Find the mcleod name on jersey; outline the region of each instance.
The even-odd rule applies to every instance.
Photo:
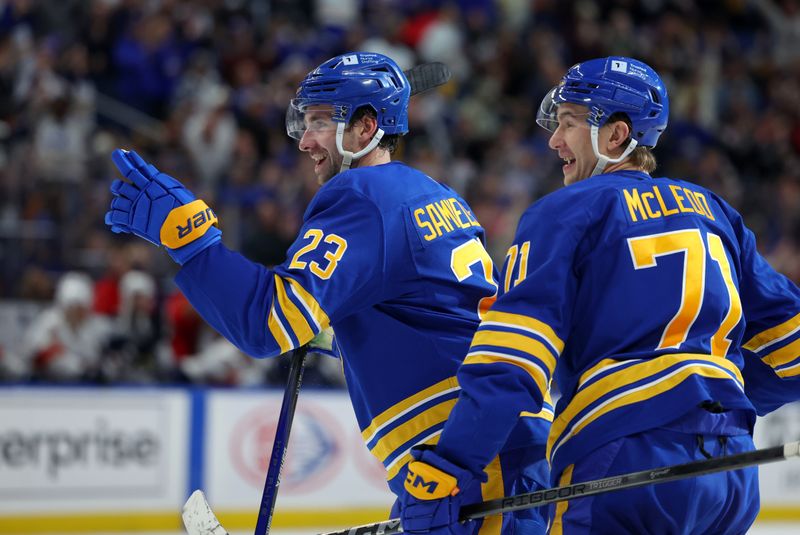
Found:
[[[561,394],[547,446],[554,476],[600,444],[672,421],[707,400],[719,400],[726,409],[743,409],[753,414],[754,403],[762,413],[800,396],[800,298],[796,286],[770,268],[756,250],[753,234],[746,229],[739,214],[713,193],[696,185],[635,172],[620,172],[589,178],[544,197],[524,214],[503,271],[499,298],[482,322],[458,377],[465,395],[481,398],[493,385],[481,379],[493,368],[516,374],[518,381],[495,393],[506,405],[518,408],[541,403],[553,378]],[[742,369],[747,361],[745,372],[761,379],[748,386],[753,404],[746,396]],[[442,440],[457,442],[462,431],[448,428]],[[473,423],[491,429],[496,419]],[[459,420],[458,408],[450,420]]]

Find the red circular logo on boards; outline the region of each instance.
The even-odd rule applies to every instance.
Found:
[[[354,445],[352,447],[359,450],[355,456],[355,463],[360,473],[374,486],[383,489],[388,489],[386,478],[387,472],[384,466],[367,448],[360,433],[353,436],[352,441]]]
[[[344,457],[343,436],[336,426],[336,420],[320,407],[306,402],[303,407],[298,407],[295,413],[280,480],[281,490],[285,492],[301,492],[309,488],[315,488],[331,478],[339,469]],[[232,462],[237,472],[248,482],[258,488],[262,487],[266,477],[279,416],[279,405],[265,404],[248,411],[235,426],[229,445]]]

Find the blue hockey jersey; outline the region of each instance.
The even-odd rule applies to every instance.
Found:
[[[772,269],[756,251],[755,240],[737,212],[710,191],[691,183],[663,178],[655,179],[642,172],[621,171],[584,180],[548,195],[530,207],[522,217],[501,276],[500,295],[477,331],[458,377],[463,398],[495,399],[495,412],[474,402],[455,407],[438,446],[445,449],[471,440],[464,423],[469,421],[500,441],[513,423],[512,415],[525,407],[540,406],[553,378],[561,393],[547,446],[554,474],[605,442],[670,422],[707,400],[717,400],[729,409],[765,412],[800,397],[800,292],[795,285]],[[484,448],[490,439],[461,452],[463,463],[478,463],[495,453]],[[754,382],[746,388],[742,373],[746,357],[751,362],[745,369]]]
[[[347,170],[323,185],[306,210],[300,235],[288,252],[286,262],[270,271],[217,243],[184,265],[175,280],[202,317],[247,354],[261,357],[274,356],[305,344],[327,325],[334,327],[350,395],[366,446],[385,466],[392,480],[410,459],[409,448],[420,443],[435,444],[460,391],[456,375],[482,314],[496,297],[495,269],[483,245],[484,233],[467,205],[454,191],[404,164],[395,162],[377,166]],[[508,447],[544,444],[552,415],[551,407],[520,418]],[[400,490],[402,481],[391,481],[392,488]]]

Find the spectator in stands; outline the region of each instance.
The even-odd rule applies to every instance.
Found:
[[[299,216],[316,189],[307,159],[299,157],[283,131],[285,106],[308,69],[345,48],[393,50],[405,67],[429,59],[446,60],[457,76],[441,90],[417,97],[410,112],[413,128],[400,147],[403,160],[447,182],[481,213],[494,262],[501,264],[521,208],[560,185],[560,169],[551,162],[546,139],[535,126],[533,101],[553,85],[570,64],[601,55],[635,53],[662,73],[675,103],[670,126],[681,131],[655,150],[666,176],[714,180],[705,185],[729,199],[756,233],[766,259],[800,283],[800,227],[796,215],[794,170],[800,168],[800,55],[797,0],[748,0],[744,2],[428,2],[347,2],[348,9],[336,11],[337,1],[210,0],[205,2],[72,0],[65,2],[0,2],[0,299],[42,299],[52,294],[53,274],[73,269],[103,272],[83,254],[91,247],[91,225],[102,228],[108,171],[88,164],[96,153],[107,163],[108,146],[149,146],[159,169],[190,181],[193,188],[208,187],[224,214],[227,238],[256,251],[263,228],[275,229],[269,201],[257,203],[265,189],[280,207],[277,222],[279,234],[294,238]],[[186,317],[169,325],[177,357],[198,353],[199,320]],[[189,104],[213,93],[211,86],[228,93],[227,104],[210,113],[194,114]],[[135,265],[159,279],[169,277],[169,266],[151,257]],[[102,283],[98,300],[104,314],[114,313],[113,288]],[[281,256],[280,244],[264,236],[263,263]],[[165,317],[182,308],[169,299],[158,303]],[[599,27],[618,33],[615,40],[597,40]],[[231,157],[227,140],[232,130],[235,142]],[[707,170],[694,177],[699,164]]]
[[[95,379],[98,374],[105,349],[111,335],[111,326],[108,320],[93,313],[91,308],[93,296],[91,279],[86,274],[77,272],[68,272],[59,279],[56,289],[54,304],[45,310],[34,321],[27,331],[23,354],[27,362],[27,369],[35,377],[49,381],[68,382]]]
[[[119,283],[120,301],[119,311],[114,321],[112,338],[109,355],[102,360],[103,380],[109,381],[140,382],[153,382],[169,376],[167,368],[171,367],[171,363],[158,357],[164,353],[161,344],[161,320],[157,300],[157,288],[152,275],[142,271],[130,270],[122,276]]]

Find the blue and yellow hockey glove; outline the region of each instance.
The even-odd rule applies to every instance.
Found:
[[[111,210],[105,214],[105,223],[116,233],[132,233],[158,245],[164,245],[167,251],[176,262],[183,264],[203,250],[221,239],[221,232],[216,226],[218,217],[203,201],[198,199],[178,181],[147,163],[135,152],[118,149],[112,153],[112,160],[118,169],[130,182],[115,179],[110,188],[114,198],[111,204]]]
[[[453,464],[430,449],[414,448],[411,453],[415,460],[410,462],[403,492],[398,499],[399,514],[403,531],[410,533],[423,533],[433,535],[463,535],[472,534],[474,527],[473,522],[459,523],[458,515],[462,505],[481,501],[480,482],[473,473]]]

